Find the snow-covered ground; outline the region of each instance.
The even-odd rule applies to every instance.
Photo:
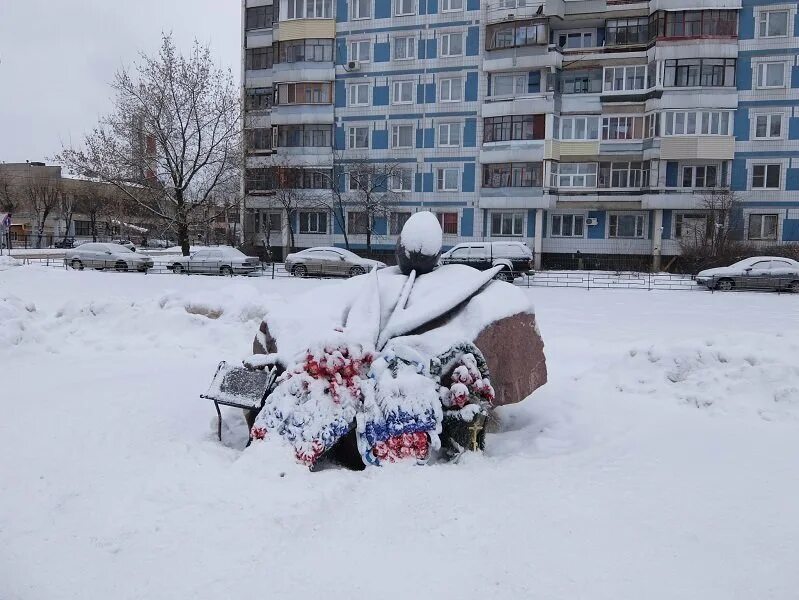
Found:
[[[270,462],[258,447],[246,452],[216,442],[213,407],[200,399],[219,360],[246,357],[265,305],[289,301],[296,290],[318,289],[320,303],[332,281],[181,277],[69,271],[5,263],[0,270],[0,399],[0,596],[1,600],[290,598],[695,599],[796,599],[799,580],[799,299],[796,295],[530,288],[546,345],[550,382],[525,402],[501,411],[503,431],[489,436],[485,456],[469,455],[461,464],[310,473],[292,464]]]

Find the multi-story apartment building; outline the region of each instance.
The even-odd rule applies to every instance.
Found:
[[[297,246],[342,245],[346,231],[351,248],[364,247],[363,223],[347,194],[358,187],[347,164],[391,165],[392,207],[374,224],[378,248],[390,249],[407,215],[422,208],[439,214],[447,245],[477,239],[520,238],[535,250],[537,265],[558,264],[559,257],[579,255],[609,265],[614,257],[634,257],[659,269],[665,257],[677,256],[684,235],[715,226],[707,214],[707,200],[730,188],[738,199],[740,235],[760,244],[799,240],[799,85],[797,4],[756,0],[702,0],[654,0],[637,2],[602,0],[324,0],[244,0],[244,79],[249,147],[246,181],[247,232],[259,242],[269,234],[273,246],[286,245],[289,217]],[[305,204],[288,215],[278,197],[296,183]],[[341,203],[329,202],[332,181]]]

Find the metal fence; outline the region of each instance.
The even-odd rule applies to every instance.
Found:
[[[714,291],[719,287],[711,282],[710,286],[698,285],[693,276],[664,273],[654,273],[633,271],[563,270],[542,270],[530,275],[520,275],[514,280],[514,284],[521,287],[557,287],[587,289],[621,289],[679,291]],[[213,275],[266,277],[271,279],[298,278],[286,270],[283,263],[261,262],[255,270],[245,273],[225,268],[228,263],[208,264],[204,269],[175,269],[175,257],[162,258],[155,256],[152,267],[142,271],[142,274],[155,275],[167,274],[181,276]],[[792,276],[780,281],[766,283],[761,280],[738,281],[732,290],[775,290],[785,292],[793,291],[790,285],[797,279]],[[76,270],[60,255],[56,255],[23,257],[19,259],[23,264],[33,264],[71,270]],[[84,268],[108,271],[136,272],[136,267],[124,268],[115,261],[110,260],[108,264]],[[341,277],[332,273],[303,276],[307,279],[328,279]]]

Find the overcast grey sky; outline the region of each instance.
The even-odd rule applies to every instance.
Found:
[[[58,152],[63,142],[78,141],[96,122],[99,115],[110,111],[112,94],[109,84],[116,70],[133,62],[139,51],[157,51],[162,31],[172,32],[179,48],[188,50],[194,38],[209,44],[220,65],[230,68],[239,79],[241,0],[0,0],[0,161],[15,162],[46,160]]]

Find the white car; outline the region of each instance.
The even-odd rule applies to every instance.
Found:
[[[728,291],[735,288],[744,289],[761,289],[784,290],[799,293],[799,262],[788,258],[764,256],[758,256],[741,260],[729,266],[704,270],[698,273],[695,279],[697,284],[713,289]]]
[[[302,277],[309,275],[338,276],[350,277],[360,275],[373,270],[385,268],[386,264],[380,261],[362,258],[348,250],[334,247],[317,247],[286,255],[285,262],[285,270],[295,276]]]
[[[134,252],[124,246],[111,243],[91,243],[83,244],[73,249],[67,250],[65,257],[66,263],[73,268],[80,270],[85,268],[104,269],[113,269],[117,271],[128,271],[132,270],[144,272],[153,267],[154,261],[148,256]]]
[[[256,257],[250,257],[235,248],[227,246],[222,247],[204,248],[196,251],[187,257],[183,257],[171,261],[167,268],[178,274],[183,273],[230,275],[237,274],[251,274],[260,267],[260,260]]]

